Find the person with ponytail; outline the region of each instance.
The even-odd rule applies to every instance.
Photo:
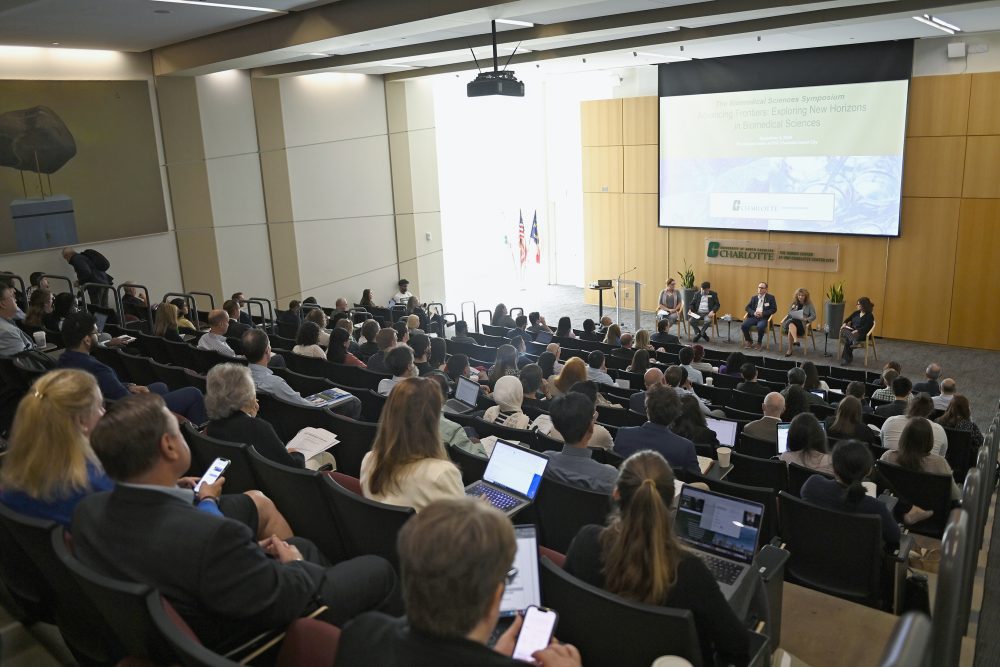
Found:
[[[716,664],[715,653],[727,665],[744,665],[748,663],[749,639],[745,627],[729,605],[708,569],[699,558],[685,549],[675,537],[673,528],[674,474],[666,460],[657,452],[646,450],[631,455],[622,464],[612,496],[617,506],[606,526],[590,525],[582,527],[570,545],[564,568],[571,574],[588,583],[635,602],[692,610],[704,664]]]
[[[0,502],[18,513],[31,517],[54,520],[68,527],[77,501],[93,492],[111,490],[114,484],[106,475],[89,442],[89,435],[104,413],[102,396],[92,373],[73,369],[62,369],[48,373],[37,380],[19,404],[13,424],[9,447],[0,476]]]
[[[832,462],[835,479],[832,480],[822,475],[814,475],[808,479],[802,487],[800,493],[802,499],[815,505],[836,511],[878,515],[882,523],[882,537],[886,549],[892,551],[900,542],[900,529],[887,505],[868,495],[862,483],[873,469],[873,459],[867,446],[859,440],[853,439],[838,443],[833,449]],[[928,518],[931,514],[915,507],[924,514],[919,518]]]

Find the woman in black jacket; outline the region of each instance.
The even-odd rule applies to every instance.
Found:
[[[852,347],[860,342],[864,341],[867,335],[874,325],[873,309],[874,305],[868,297],[864,296],[858,299],[857,304],[858,309],[846,318],[840,330],[840,337],[843,348],[841,359],[841,365],[849,365],[853,360]]]

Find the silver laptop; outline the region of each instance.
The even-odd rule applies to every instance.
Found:
[[[443,407],[443,411],[447,413],[460,414],[469,412],[476,408],[480,391],[480,384],[463,376],[458,378],[458,383],[455,392],[455,397],[446,401]]]
[[[517,571],[510,584],[506,586],[500,605],[500,613],[502,617],[512,617],[519,611],[523,612],[530,605],[541,606],[538,548],[536,526],[530,525],[515,525],[516,552],[512,568]]]
[[[497,439],[482,480],[466,486],[466,494],[470,496],[484,497],[495,507],[509,516],[531,503],[537,494],[548,459],[540,454],[505,441]]]
[[[779,455],[788,451],[787,443],[790,426],[790,422],[780,422],[777,426],[777,450]],[[819,420],[820,427],[825,433],[825,423],[821,420]]]
[[[707,425],[715,434],[721,446],[733,448],[735,446],[738,426],[737,422],[727,420],[705,417]]]
[[[757,549],[764,508],[762,504],[684,485],[680,494],[675,524],[676,536],[705,562],[724,595],[729,599],[736,593],[750,569]]]

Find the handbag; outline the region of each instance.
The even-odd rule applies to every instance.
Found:
[[[54,359],[40,350],[30,349],[19,353],[13,357],[13,363],[17,369],[33,374],[44,373],[57,367]]]

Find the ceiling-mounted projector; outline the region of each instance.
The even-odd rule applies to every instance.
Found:
[[[516,79],[513,71],[507,70],[506,66],[516,51],[516,47],[502,70],[498,68],[496,22],[492,20],[493,71],[480,71],[474,80],[467,84],[467,97],[476,97],[497,95],[523,97],[525,90],[524,83]],[[473,50],[472,54],[478,69],[479,65]]]

